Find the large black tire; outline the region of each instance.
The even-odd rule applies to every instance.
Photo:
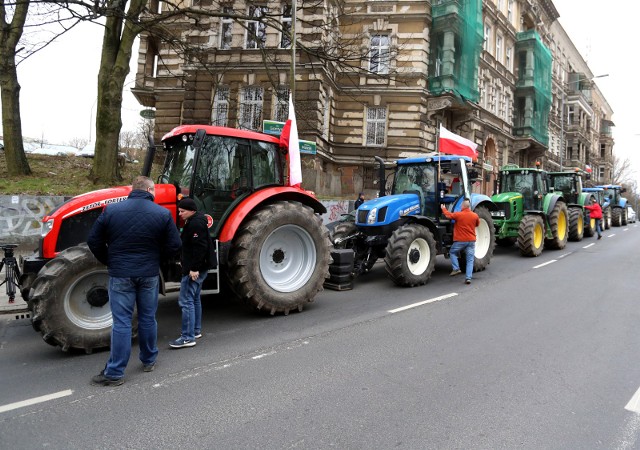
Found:
[[[387,273],[396,285],[410,287],[425,284],[430,278],[435,266],[436,254],[436,247],[435,240],[431,232],[425,227],[418,224],[408,224],[395,230],[389,240],[386,249],[385,264]]]
[[[622,209],[620,208],[612,208],[611,218],[611,222],[613,226],[618,227],[622,226]]]
[[[520,223],[518,233],[517,243],[520,251],[523,256],[528,256],[535,257],[540,255],[544,247],[544,222],[540,216],[531,214],[524,217]]]
[[[479,215],[480,224],[476,229],[476,238],[474,264],[474,272],[484,271],[489,264],[495,248],[495,230],[490,212],[484,207],[477,207],[474,212]]]
[[[545,247],[553,249],[561,249],[565,248],[568,240],[568,228],[569,223],[568,212],[566,204],[561,201],[557,201],[553,209],[549,215],[548,218],[549,225],[552,236],[550,239],[545,239]]]
[[[622,208],[622,226],[624,226],[628,225],[627,210],[627,208]]]
[[[302,311],[304,304],[313,301],[317,293],[323,289],[324,280],[329,277],[330,245],[327,229],[311,208],[300,203],[283,201],[267,205],[255,211],[241,226],[234,237],[229,257],[228,274],[234,290],[241,300],[251,309],[271,314],[282,313],[287,314],[292,310]]]
[[[569,240],[574,241],[582,241],[584,234],[584,222],[583,209],[579,207],[573,207],[569,209]]]
[[[585,219],[584,236],[587,237],[592,237],[595,235],[596,231],[596,219],[591,218],[589,210],[585,210],[584,212],[586,216]]]
[[[48,262],[40,271],[30,290],[30,303],[32,310],[32,326],[41,333],[44,340],[51,345],[59,346],[64,350],[79,349],[91,354],[93,350],[109,347],[112,318],[108,297],[108,275],[107,268],[96,260],[85,244],[62,251],[55,259]]]

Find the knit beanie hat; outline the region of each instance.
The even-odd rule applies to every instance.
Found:
[[[197,211],[197,206],[194,200],[190,198],[186,197],[181,200],[180,200],[178,204],[178,208],[181,209],[191,211]]]

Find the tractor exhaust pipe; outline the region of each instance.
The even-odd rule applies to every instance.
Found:
[[[148,137],[148,148],[141,174],[141,175],[149,177],[151,172],[152,165],[154,158],[156,149],[155,147],[153,135],[150,133]]]
[[[384,197],[386,193],[385,190],[386,179],[385,178],[385,172],[384,161],[381,157],[377,156],[374,156],[375,160],[379,163],[378,173],[379,179],[379,197]]]

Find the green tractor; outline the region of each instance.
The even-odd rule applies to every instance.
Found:
[[[561,194],[564,198],[567,204],[569,215],[569,240],[574,241],[581,241],[583,236],[592,237],[595,233],[595,221],[591,221],[587,211],[585,211],[584,205],[589,203],[589,197],[587,193],[583,191],[583,185],[582,180],[584,175],[588,179],[588,173],[577,170],[572,172],[552,172],[548,173],[550,185],[555,193]]]
[[[507,165],[500,169],[498,191],[491,199],[497,205],[497,210],[491,212],[495,228],[496,244],[503,246],[517,244],[522,256],[537,256],[541,254],[543,247],[557,249],[565,248],[568,238],[568,211],[566,203],[562,194],[551,191],[547,172],[534,168],[521,168],[516,165]]]

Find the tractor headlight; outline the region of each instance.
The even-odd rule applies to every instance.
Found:
[[[496,217],[505,217],[505,212],[501,210],[497,211],[493,211],[491,212],[491,216]]]
[[[43,224],[41,228],[41,237],[45,237],[52,229],[54,224],[54,219],[50,219],[43,223]]]
[[[372,208],[374,209],[371,209],[367,217],[367,224],[375,224],[376,222],[377,212],[377,208]]]

